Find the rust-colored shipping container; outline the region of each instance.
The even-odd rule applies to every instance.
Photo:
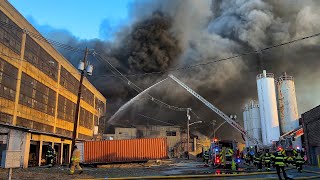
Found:
[[[168,159],[167,144],[166,138],[153,138],[151,139],[141,139],[119,140],[95,141],[88,141],[84,142],[84,151],[83,156],[84,163],[105,163],[120,162],[124,162],[145,161],[155,159]]]

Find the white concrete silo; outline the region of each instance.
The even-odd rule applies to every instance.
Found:
[[[249,116],[251,124],[251,132],[253,137],[259,141],[260,144],[262,141],[261,125],[260,110],[259,105],[255,100],[254,102],[253,100],[249,102]]]
[[[280,124],[281,134],[284,134],[294,129],[299,127],[299,116],[296,97],[295,89],[294,80],[293,76],[289,76],[285,73],[283,73],[283,75],[278,78],[277,81],[277,86],[278,106],[279,118]],[[301,147],[301,138],[297,138],[293,143],[293,146],[297,146]]]
[[[248,135],[252,137],[253,137],[252,129],[252,125],[249,113],[249,104],[246,104],[243,111],[243,115],[244,127],[247,132]],[[253,141],[252,143],[247,137],[245,137],[246,141],[246,146],[248,147],[253,145]]]
[[[264,70],[262,74],[257,75],[257,85],[259,102],[260,110],[261,125],[262,135],[262,141],[263,145],[272,145],[273,140],[274,141],[278,141],[280,134],[280,130],[278,117],[277,106],[276,96],[275,85],[274,76],[272,73],[268,73]]]
[[[249,128],[248,124],[249,126],[248,121],[249,119],[247,117],[248,111],[247,104],[246,104],[243,110],[243,115],[244,127],[247,132],[248,135],[250,135],[249,132]],[[247,137],[245,137],[246,148],[247,147],[251,146],[249,145],[249,141]]]

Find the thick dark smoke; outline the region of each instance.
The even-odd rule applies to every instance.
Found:
[[[116,58],[124,62],[127,61],[129,68],[131,72],[147,72],[162,71],[167,69],[173,61],[177,59],[181,51],[176,38],[172,35],[169,31],[172,26],[170,17],[168,17],[160,13],[156,12],[150,17],[142,21],[135,24],[132,30],[121,42],[119,48],[115,49],[115,54]]]
[[[69,35],[69,39],[64,36],[63,41],[71,45],[81,47],[89,46],[100,52],[124,74],[130,74],[163,71],[171,68],[182,67],[194,64],[209,62],[213,60],[229,57],[239,53],[258,50],[262,48],[320,32],[320,3],[312,1],[284,0],[280,1],[274,0],[267,1],[257,0],[230,0],[226,1],[218,0],[145,0],[133,2],[130,10],[132,22],[117,33],[115,40],[111,42],[106,42],[98,40],[84,41],[78,40]],[[259,53],[188,69],[170,72],[188,85],[227,114],[237,114],[242,124],[241,108],[250,99],[257,99],[256,81],[255,76],[264,69],[278,76],[284,71],[295,77],[298,107],[301,113],[319,104],[320,97],[317,93],[320,85],[314,81],[320,74],[318,70],[320,50],[319,42],[320,38],[317,37]],[[206,122],[192,128],[206,135],[212,134],[211,120],[217,120],[219,125],[223,120],[171,80],[168,80],[149,91],[152,95],[172,105],[180,107],[190,107]],[[105,64],[92,59],[96,66],[95,75],[89,80],[107,97],[107,116],[110,117],[123,104],[137,94],[128,85],[112,75]],[[185,127],[187,114],[175,112],[159,106],[147,100],[143,99],[134,103],[124,114],[117,118],[115,125],[156,124],[160,122],[141,117],[136,113],[142,113],[164,121],[180,125]],[[132,81],[144,89],[166,77],[167,73],[163,75],[132,76],[127,77]],[[221,133],[222,132],[230,132],[230,125],[224,125],[218,132],[218,136],[222,138],[239,138],[239,134]],[[82,55],[61,51],[75,66]],[[100,77],[99,74],[108,74]],[[191,120],[196,120],[193,115]]]

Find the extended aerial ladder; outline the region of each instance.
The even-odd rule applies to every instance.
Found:
[[[279,137],[279,141],[281,146],[284,148],[288,148],[292,142],[293,141],[297,138],[303,135],[304,133],[303,127],[300,124],[300,126],[286,133]]]
[[[216,107],[201,96],[190,88],[185,84],[178,79],[172,75],[167,75],[176,82],[190,93],[198,99],[203,103],[209,108],[216,113],[232,126],[251,141],[258,146],[259,142],[256,138],[250,136],[244,128],[237,123],[224,113]]]
[[[292,137],[297,138],[304,134],[303,127],[301,126],[297,127],[299,128],[293,129],[293,130],[286,133],[281,136],[280,136],[279,140],[283,140],[289,137]]]

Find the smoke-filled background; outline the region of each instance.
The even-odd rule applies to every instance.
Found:
[[[73,46],[94,48],[97,52],[107,59],[124,74],[132,74],[127,78],[144,89],[167,77],[167,73],[171,73],[227,114],[236,114],[242,125],[242,106],[250,99],[257,99],[256,80],[256,75],[264,69],[278,77],[285,71],[290,75],[294,75],[295,79],[299,113],[302,113],[320,103],[320,97],[317,92],[320,88],[317,78],[320,74],[318,70],[320,53],[319,37],[301,41],[266,51],[215,63],[174,71],[158,74],[136,75],[146,73],[164,71],[196,64],[210,62],[214,60],[229,57],[240,53],[258,50],[268,46],[281,43],[320,32],[320,2],[314,1],[282,0],[283,1],[271,0],[266,1],[258,0],[163,0],[141,0],[132,2],[130,9],[131,21],[114,34],[112,40],[79,40],[66,31],[41,27],[40,31],[47,37]],[[116,126],[133,126],[137,124],[164,124],[160,122],[142,117],[141,114],[155,118],[159,120],[186,127],[186,112],[177,112],[158,105],[146,99],[146,96],[142,96],[132,103],[114,118],[109,119],[121,106],[137,94],[127,83],[111,73],[110,67],[94,58],[89,58],[95,66],[94,75],[89,79],[107,99],[107,122]],[[205,123],[192,126],[191,130],[208,136],[212,135],[212,120],[217,120],[217,126],[224,121],[217,115],[174,82],[169,79],[147,91],[153,96],[171,105],[179,107],[191,107]],[[217,133],[221,139],[241,139],[238,132],[232,132],[229,125],[224,125]],[[76,66],[83,55],[60,49],[58,50]],[[108,32],[108,27],[101,26],[101,32]],[[197,121],[196,117],[192,115],[191,121]]]

